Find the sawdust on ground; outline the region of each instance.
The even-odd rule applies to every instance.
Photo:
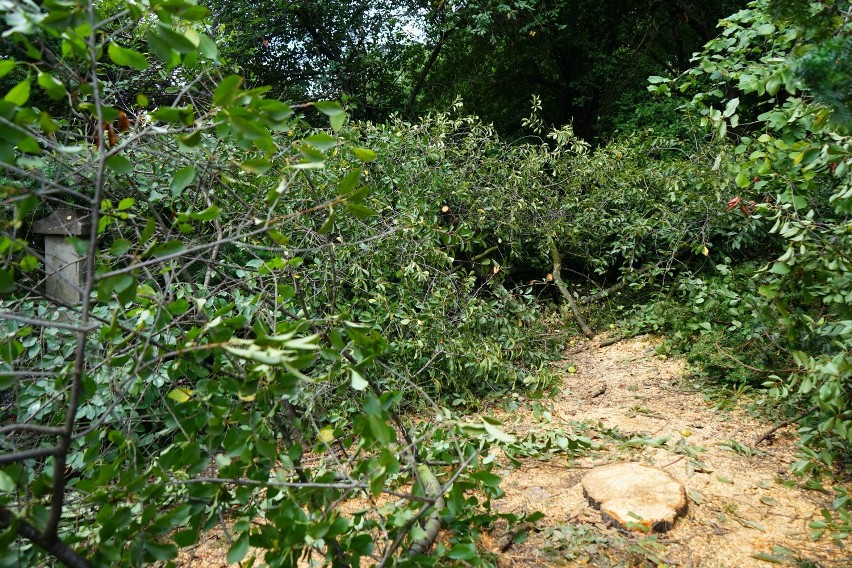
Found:
[[[833,567],[852,567],[852,550],[827,539],[811,540],[808,522],[821,518],[820,511],[831,506],[831,494],[805,489],[792,476],[789,468],[796,459],[796,440],[791,430],[782,430],[758,451],[748,451],[756,437],[769,428],[740,409],[720,410],[689,382],[683,361],[661,358],[656,352],[659,339],[645,336],[599,347],[601,339],[585,342],[568,352],[560,367],[564,380],[559,394],[545,401],[521,400],[514,410],[492,409],[504,423],[504,429],[520,437],[557,428],[569,433],[580,424],[601,448],[571,460],[561,453],[549,458],[523,458],[518,466],[505,461],[502,471],[505,496],[493,503],[500,512],[519,514],[540,511],[545,516],[529,529],[527,539],[499,553],[500,544],[505,542],[505,530],[483,535],[481,546],[498,553],[498,568],[557,566],[674,566],[716,568],[745,568],[775,565]],[[599,512],[590,507],[582,493],[580,480],[591,467],[617,461],[636,461],[662,468],[685,485],[690,499],[688,512],[667,534],[651,537],[620,531],[603,523]],[[200,568],[224,568],[228,540],[221,529],[215,529],[195,548],[181,551],[177,566]],[[771,561],[757,559],[761,554],[771,556]],[[656,439],[650,446],[641,442]]]
[[[688,514],[677,522],[673,530],[651,541],[628,535],[619,543],[625,550],[611,558],[613,564],[644,558],[636,546],[656,544],[654,555],[666,564],[676,566],[740,568],[772,565],[754,555],[767,554],[790,565],[809,566],[852,566],[852,549],[839,547],[828,539],[813,541],[807,523],[821,517],[820,510],[831,505],[831,495],[791,484],[790,466],[796,459],[796,440],[790,431],[779,431],[770,445],[763,445],[749,456],[747,450],[768,425],[751,418],[743,410],[720,411],[699,392],[689,387],[683,361],[662,358],[655,352],[659,339],[642,337],[598,348],[599,341],[588,342],[567,355],[562,367],[566,370],[562,393],[547,402],[552,426],[568,431],[579,422],[596,424],[599,432],[620,433],[622,442],[605,435],[597,438],[604,449],[575,460],[523,460],[520,467],[503,470],[505,497],[497,502],[500,511],[516,513],[538,511],[546,514],[538,529],[564,523],[583,526],[593,531],[534,531],[526,542],[512,547],[501,559],[500,566],[599,565],[606,559],[606,538],[595,538],[593,530],[615,532],[604,525],[599,512],[591,508],[583,496],[580,480],[590,467],[617,461],[636,461],[662,468],[686,486],[690,500]],[[542,423],[530,413],[515,412],[505,417],[507,428],[521,435],[530,430],[542,430]],[[586,537],[592,549],[573,550],[558,538],[559,534]],[[638,446],[629,439],[658,439],[671,436],[664,445]],[[686,443],[693,451],[696,461],[682,450]],[[571,553],[560,558],[560,544]],[[577,370],[572,375],[566,371],[570,365]],[[681,440],[681,453],[675,453]]]

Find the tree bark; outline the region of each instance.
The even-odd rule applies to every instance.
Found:
[[[596,335],[587,324],[581,314],[574,297],[561,278],[561,260],[555,242],[552,237],[548,234],[548,241],[553,263],[553,279],[562,296],[566,299],[573,313],[576,322],[585,336],[590,339]]]
[[[411,544],[409,551],[413,555],[423,554],[429,551],[437,537],[441,527],[440,511],[445,507],[445,501],[441,492],[442,488],[436,477],[425,464],[417,464],[416,469],[419,478],[424,487],[425,496],[431,498],[435,499],[435,503],[423,527],[426,534],[423,538]]]
[[[0,529],[4,530],[10,526],[15,526],[17,534],[35,544],[46,551],[68,568],[94,568],[90,562],[67,545],[59,538],[54,539],[50,542],[32,525],[25,520],[18,518],[8,509],[0,507]]]
[[[425,81],[426,77],[436,61],[439,54],[444,44],[447,37],[452,30],[442,30],[440,37],[430,54],[429,58],[420,73],[414,87],[411,91],[405,112],[405,116],[410,116],[417,96],[421,90]]]

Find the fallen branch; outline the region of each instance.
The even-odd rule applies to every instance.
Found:
[[[0,506],[0,529],[4,530],[11,526],[15,528],[17,534],[43,549],[68,568],[92,568],[92,564],[86,559],[58,538],[51,540],[47,539],[39,530],[25,520],[18,518],[8,509]]]
[[[431,548],[436,539],[441,527],[440,511],[445,507],[445,502],[441,485],[435,476],[427,466],[421,463],[416,465],[416,471],[420,480],[423,485],[424,492],[427,497],[435,499],[435,503],[424,524],[423,528],[426,534],[420,539],[412,543],[408,551],[412,555],[424,554]]]
[[[794,368],[775,370],[769,370],[757,368],[749,365],[741,361],[733,355],[724,350],[717,342],[715,346],[720,353],[745,368],[754,372],[768,374],[770,373],[774,374],[795,372],[800,369]]]
[[[514,542],[515,538],[522,532],[527,531],[535,527],[534,523],[528,522],[524,522],[515,526],[497,541],[497,548],[501,554],[507,552]]]
[[[819,405],[814,405],[814,406],[796,416],[790,420],[786,420],[775,426],[770,429],[754,441],[753,445],[755,447],[772,436],[778,429],[784,428],[799,421],[819,409]]]
[[[625,277],[612,286],[606,289],[600,291],[590,296],[583,298],[578,301],[579,304],[584,305],[589,304],[607,297],[613,293],[619,291],[627,285],[629,281]],[[632,274],[632,275],[637,276],[642,275],[659,266],[662,263],[658,262],[658,263],[647,265]]]
[[[608,339],[602,342],[598,345],[598,349],[612,345],[630,337],[626,335],[622,335],[614,338]]]
[[[603,395],[607,391],[607,387],[606,383],[603,383],[590,395],[586,398],[591,399],[593,399]]]
[[[548,234],[548,244],[550,248],[553,264],[553,279],[562,296],[566,299],[573,313],[576,322],[585,336],[590,339],[595,336],[594,332],[587,325],[580,312],[575,299],[564,283],[561,277],[561,260],[554,239]]]

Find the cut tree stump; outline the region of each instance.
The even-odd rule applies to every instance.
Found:
[[[676,518],[685,513],[687,508],[687,498],[684,486],[662,470],[636,463],[629,462],[612,464],[595,468],[585,475],[582,482],[585,497],[593,507],[600,510],[604,519],[614,522],[629,530],[663,532],[671,529]]]

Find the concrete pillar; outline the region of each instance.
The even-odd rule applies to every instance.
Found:
[[[55,210],[51,215],[34,223],[33,233],[44,235],[45,251],[46,295],[70,304],[78,304],[82,299],[81,293],[85,271],[85,257],[79,255],[67,237],[89,237],[91,226],[87,215],[81,216],[75,209],[61,208]]]

